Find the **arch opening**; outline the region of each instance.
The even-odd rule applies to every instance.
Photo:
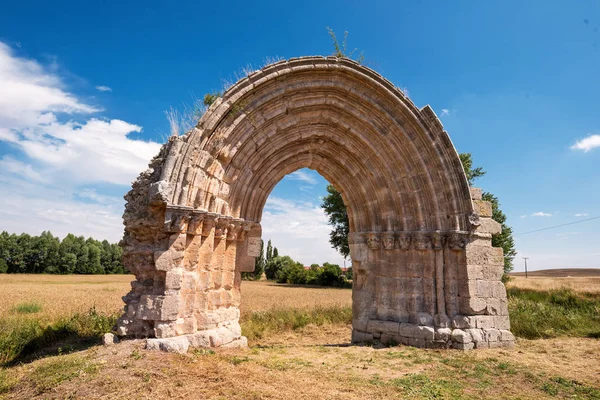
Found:
[[[437,117],[428,106],[418,109],[400,90],[371,70],[344,58],[303,57],[273,64],[241,80],[213,104],[194,129],[182,137],[171,137],[126,197],[124,263],[137,277],[125,299],[127,311],[118,323],[120,335],[154,337],[148,341],[158,348],[178,343],[189,346],[245,346],[239,325],[240,273],[252,270],[262,230],[260,225],[264,204],[273,187],[287,174],[304,167],[316,170],[340,190],[349,213],[350,225],[349,246],[354,272],[353,303],[353,341],[393,341],[421,347],[443,347],[468,348],[512,345],[504,285],[500,280],[502,273],[502,250],[491,247],[491,235],[499,231],[499,225],[492,220],[490,204],[481,200],[480,191],[469,188],[458,155]]]

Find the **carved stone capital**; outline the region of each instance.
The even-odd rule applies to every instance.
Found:
[[[467,241],[467,237],[463,234],[456,232],[448,235],[447,244],[448,242],[448,247],[452,250],[458,251],[462,250],[466,247]]]
[[[187,224],[192,210],[182,207],[167,207],[165,211],[164,228],[165,232],[176,233],[180,232],[184,232],[187,228]]]
[[[371,232],[367,233],[367,243],[368,247],[372,250],[378,250],[380,247],[381,241],[380,234],[377,232]]]
[[[405,251],[410,249],[410,247],[412,239],[410,234],[405,232],[401,232],[398,236],[397,240],[399,249]]]
[[[431,238],[429,234],[425,232],[418,232],[414,234],[413,239],[413,246],[415,250],[426,250],[431,249],[432,245]]]
[[[445,245],[446,238],[442,233],[438,232],[434,232],[432,235],[432,243],[433,247],[435,250],[439,250],[443,249],[444,243]]]
[[[237,239],[239,235],[242,230],[242,225],[244,221],[243,219],[233,218],[230,222],[227,228],[227,240],[231,241],[233,240],[237,240]]]
[[[191,215],[188,224],[187,229],[187,233],[193,235],[201,235],[202,231],[203,222],[207,211],[199,210],[194,210]]]
[[[205,237],[209,236],[213,227],[215,227],[217,221],[219,216],[218,214],[214,213],[207,212],[204,218],[202,226],[202,231],[201,235]]]
[[[385,232],[382,234],[382,238],[384,249],[389,250],[391,250],[395,248],[395,236],[394,232]]]
[[[214,235],[215,239],[226,239],[227,235],[227,230],[232,219],[232,217],[226,216],[219,216],[219,217],[216,221],[215,229],[215,233]]]

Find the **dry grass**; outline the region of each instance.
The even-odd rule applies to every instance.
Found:
[[[556,339],[545,341],[519,341],[516,350],[497,349],[468,352],[416,349],[402,346],[386,348],[347,346],[350,326],[307,327],[302,330],[274,336],[247,350],[196,351],[183,355],[144,351],[142,341],[129,341],[113,347],[94,347],[83,352],[48,358],[14,368],[6,379],[8,387],[7,398],[21,399],[46,398],[142,399],[157,398],[266,399],[330,399],[457,398],[477,399],[514,398],[529,399],[550,398],[598,398],[600,391],[598,368],[600,361],[600,341],[579,339]]]
[[[600,293],[600,277],[529,277],[527,278],[519,276],[511,278],[506,287],[514,287],[522,289],[526,289],[539,291],[546,290],[554,290],[564,288],[568,288],[580,293]]]
[[[127,341],[112,347],[97,346],[70,354],[47,357],[0,371],[0,398],[18,399],[41,398],[80,398],[141,399],[145,398],[298,399],[473,398],[600,398],[600,339],[562,338],[542,340],[518,340],[515,350],[497,349],[468,352],[416,349],[401,346],[388,348],[349,346],[350,325],[339,324],[309,325],[297,330],[270,333],[253,340],[248,350],[198,350],[185,355],[143,351],[143,341]],[[42,311],[31,315],[52,318],[86,311],[93,306],[106,313],[118,312],[122,306],[120,297],[128,291],[131,276],[58,276],[0,275],[0,316],[15,316],[11,310],[19,303],[39,303]],[[347,306],[351,304],[351,290],[343,289],[290,287],[264,282],[243,282],[242,287],[242,313],[278,309],[312,309],[316,306]],[[546,289],[566,286],[578,291],[600,291],[600,282],[577,278],[550,279],[544,278],[516,278],[508,284],[512,287]]]

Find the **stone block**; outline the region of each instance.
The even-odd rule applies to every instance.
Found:
[[[218,347],[222,346],[231,342],[237,338],[235,334],[231,330],[226,327],[221,327],[212,331],[210,334],[210,341],[212,347]]]
[[[451,340],[452,336],[452,330],[449,328],[440,328],[435,330],[434,336],[434,340],[437,341],[447,341]]]
[[[460,310],[462,314],[471,315],[483,314],[486,311],[487,305],[486,299],[481,298],[477,297],[459,297]]]
[[[178,337],[173,337],[157,339],[147,339],[146,346],[146,350],[159,350],[167,352],[176,353],[186,353],[189,347],[189,342],[187,336],[180,336]]]
[[[515,340],[515,338],[513,334],[509,331],[504,329],[500,329],[500,340],[503,341],[510,341],[514,342]]]
[[[483,329],[494,328],[495,326],[495,317],[493,316],[483,315],[481,316],[474,316],[473,318],[475,321],[475,327],[479,329]]]
[[[458,329],[454,329],[453,331],[452,329],[452,341],[456,343],[471,343],[472,339],[470,334],[463,330]]]
[[[465,330],[470,336],[472,341],[476,343],[479,342],[484,341],[483,332],[481,329],[469,329]]]
[[[367,327],[367,331],[372,333],[376,332],[388,334],[393,335],[397,335],[399,330],[399,322],[389,321],[373,320],[369,320]]]
[[[483,329],[483,336],[485,341],[490,342],[497,342],[501,340],[501,331],[498,329],[492,328],[490,329]]]
[[[429,313],[421,312],[420,313],[416,313],[410,314],[410,319],[408,320],[412,323],[416,325],[427,326],[434,326],[434,323],[433,318]]]
[[[183,270],[179,269],[172,270],[168,270],[166,273],[165,286],[165,290],[179,290],[181,287],[183,279]]]
[[[119,340],[117,336],[112,333],[105,333],[102,338],[103,345],[106,346],[110,346],[119,343]]]
[[[492,203],[488,201],[480,200],[473,200],[474,209],[477,214],[481,217],[492,217]]]
[[[467,343],[453,342],[452,347],[452,348],[460,350],[470,350],[474,348],[475,344],[472,342]]]
[[[413,338],[417,338],[427,340],[434,340],[435,336],[435,331],[433,327],[425,326],[420,326],[415,324],[407,323],[401,323],[399,329],[399,335],[404,337]]]
[[[508,315],[502,315],[500,316],[495,316],[494,319],[494,327],[498,329],[505,330],[510,330],[510,320]]]
[[[480,224],[476,228],[476,232],[481,233],[488,233],[493,235],[502,232],[502,225],[491,218],[483,217],[479,219]]]
[[[471,199],[474,200],[481,200],[482,198],[482,188],[470,187],[470,191]]]
[[[434,326],[438,328],[449,328],[451,327],[451,323],[450,319],[447,315],[443,314],[436,314],[434,317]]]
[[[473,317],[466,316],[462,315],[457,315],[452,318],[452,328],[455,329],[462,329],[475,328],[477,324],[473,321]]]
[[[184,255],[183,251],[165,250],[167,251],[156,251],[154,254],[154,258],[155,268],[160,271],[167,271],[178,268],[182,267]]]

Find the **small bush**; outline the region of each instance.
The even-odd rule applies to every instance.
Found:
[[[38,303],[32,302],[28,303],[21,303],[17,305],[13,308],[14,313],[25,314],[39,313],[42,309],[42,306]]]

